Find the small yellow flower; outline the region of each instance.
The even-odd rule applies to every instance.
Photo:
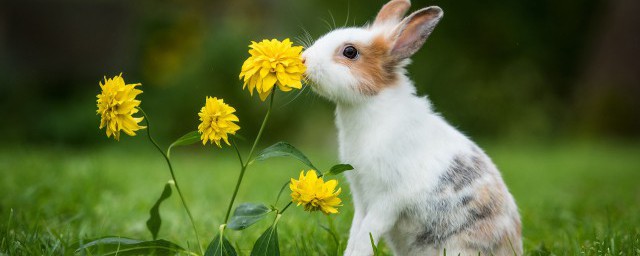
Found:
[[[139,83],[133,84],[126,84],[121,74],[109,79],[105,78],[104,84],[99,82],[101,89],[101,94],[97,95],[97,114],[101,116],[101,122],[99,128],[106,128],[106,135],[110,138],[112,134],[117,141],[120,137],[120,130],[131,136],[136,136],[135,131],[146,128],[147,127],[138,125],[143,119],[143,117],[133,117],[132,115],[138,112],[137,107],[142,103],[134,98],[143,91],[134,88],[142,84]]]
[[[238,122],[239,120],[237,116],[233,114],[236,110],[232,107],[224,103],[223,99],[218,99],[215,97],[207,97],[206,100],[205,106],[200,109],[199,115],[201,123],[198,128],[203,145],[208,141],[215,142],[218,147],[221,147],[220,140],[222,139],[228,145],[230,145],[228,141],[228,134],[235,134],[235,132],[241,128],[238,125],[232,122]]]
[[[288,38],[281,42],[276,39],[268,40],[264,40],[260,43],[252,42],[249,52],[252,55],[244,62],[239,78],[244,77],[244,81],[243,90],[247,85],[252,96],[255,88],[263,102],[272,91],[276,84],[281,91],[287,92],[294,89],[301,89],[302,85],[301,80],[306,68],[303,64],[301,54],[303,46],[292,46],[292,42]]]
[[[337,180],[330,180],[325,183],[322,178],[318,177],[315,170],[309,170],[305,176],[304,174],[304,170],[300,172],[299,180],[291,179],[290,185],[292,201],[298,205],[303,205],[306,212],[307,211],[315,211],[319,210],[326,214],[338,213],[337,207],[341,206],[341,200],[338,196],[341,192],[341,188],[335,191],[336,187],[338,184]]]

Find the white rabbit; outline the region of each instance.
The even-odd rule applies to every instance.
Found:
[[[341,161],[352,164],[355,169],[346,174],[351,187],[355,210],[345,255],[373,255],[369,237],[370,232],[377,243],[382,236],[396,255],[442,255],[445,250],[450,255],[522,255],[522,250],[520,217],[514,200],[505,185],[499,172],[490,159],[475,143],[450,125],[437,113],[433,112],[429,99],[415,95],[415,89],[404,68],[410,62],[408,58],[418,51],[444,14],[437,6],[421,9],[402,19],[410,4],[409,0],[393,0],[383,6],[372,25],[362,28],[345,28],[334,30],[320,38],[302,54],[307,68],[306,76],[312,83],[312,90],[336,103],[336,124],[338,131]]]

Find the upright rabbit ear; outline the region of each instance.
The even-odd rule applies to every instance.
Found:
[[[383,6],[377,15],[375,20],[373,26],[381,26],[379,25],[390,23],[394,25],[400,22],[403,16],[411,6],[410,0],[392,0]]]
[[[392,57],[399,60],[408,58],[420,49],[439,21],[443,17],[443,13],[442,9],[436,6],[432,6],[426,8],[420,9],[404,19],[396,27],[391,34],[391,41],[394,42],[390,53]]]

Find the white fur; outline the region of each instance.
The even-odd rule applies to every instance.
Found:
[[[404,83],[383,91],[377,96],[364,103],[355,105],[339,104],[336,109],[336,123],[339,132],[340,152],[341,161],[352,164],[356,169],[346,174],[347,178],[350,183],[355,206],[355,212],[346,255],[369,255],[372,249],[368,241],[369,231],[378,240],[380,236],[388,233],[398,219],[399,211],[415,204],[423,204],[412,200],[424,200],[423,194],[437,185],[438,178],[450,164],[451,156],[463,150],[469,150],[469,140],[451,127],[439,116],[431,112],[429,102],[424,98],[415,97],[409,84]]]
[[[351,164],[355,169],[346,173],[351,189],[355,211],[345,256],[372,255],[369,234],[373,235],[376,242],[384,235],[396,255],[430,255],[442,253],[441,248],[419,249],[409,243],[420,231],[420,225],[444,218],[450,218],[449,222],[454,225],[464,222],[469,216],[466,212],[455,213],[450,216],[442,216],[437,207],[443,198],[433,194],[442,176],[450,168],[453,156],[474,154],[475,144],[445,121],[441,116],[433,112],[429,100],[415,95],[415,86],[406,76],[403,65],[408,64],[408,60],[399,65],[397,72],[399,78],[395,84],[389,85],[373,96],[364,95],[357,90],[358,83],[362,78],[356,77],[347,67],[333,61],[336,51],[342,45],[355,42],[368,43],[382,31],[374,29],[349,28],[333,31],[322,37],[302,54],[307,66],[307,77],[314,82],[313,90],[336,103],[336,125],[338,129],[339,148],[341,161]],[[487,173],[460,192],[450,194],[449,200],[461,200],[461,195],[472,195],[475,189],[487,184],[494,185],[506,195],[504,209],[495,219],[493,226],[497,235],[513,230],[512,216],[518,216],[515,202],[503,185],[499,172],[483,152],[477,153],[488,163]],[[461,239],[450,239],[443,245],[452,256],[459,253],[477,255],[477,251],[467,250]],[[516,250],[521,251],[521,241],[513,241]],[[406,217],[408,211],[412,217]]]

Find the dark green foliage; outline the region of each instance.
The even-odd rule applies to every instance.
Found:
[[[170,197],[172,193],[171,184],[167,183],[164,187],[163,191],[160,197],[149,211],[150,216],[146,223],[148,229],[151,233],[154,240],[157,239],[157,235],[161,226],[161,219],[159,211],[160,204],[165,200]]]
[[[236,256],[237,254],[235,250],[231,244],[227,239],[227,238],[218,234],[212,241],[207,248],[206,253],[205,251],[205,256]]]
[[[241,230],[246,228],[265,218],[272,210],[263,204],[251,203],[242,203],[235,209],[233,214],[227,225],[227,228],[235,230]]]
[[[268,228],[258,239],[255,243],[250,255],[253,256],[280,256],[279,243],[278,238],[277,225],[274,225]]]
[[[251,41],[266,38],[290,38],[300,44],[306,29],[314,40],[336,26],[360,26],[371,20],[385,1],[358,1],[326,0],[263,2],[242,0],[238,3],[225,1],[198,1],[176,6],[172,1],[70,2],[38,5],[21,15],[21,4],[4,5],[6,13],[17,13],[4,24],[7,32],[0,51],[0,108],[13,110],[5,115],[0,132],[13,135],[6,140],[41,143],[49,141],[86,145],[103,141],[96,130],[98,119],[94,111],[99,79],[122,72],[128,83],[142,82],[142,105],[157,122],[167,126],[158,129],[158,138],[172,138],[195,128],[198,121],[197,113],[207,95],[222,97],[236,109],[244,131],[254,131],[265,109],[255,106],[256,97],[250,98],[237,77]],[[638,111],[635,100],[639,92],[632,86],[626,89],[615,86],[625,71],[603,73],[594,93],[584,86],[584,81],[589,79],[594,56],[609,56],[610,62],[635,67],[606,52],[596,53],[598,43],[609,30],[605,25],[616,18],[614,1],[573,0],[560,3],[553,1],[476,2],[472,1],[412,1],[411,11],[430,5],[440,5],[446,15],[408,68],[420,94],[427,94],[446,118],[472,135],[500,137],[505,136],[573,134],[576,130],[591,129],[598,135],[604,128],[639,135],[626,129],[638,125],[637,118],[622,119]],[[294,132],[294,136],[321,134],[332,128],[331,106],[306,91],[296,98],[297,90],[285,95],[279,93],[277,105],[290,102],[285,109],[287,113],[275,115],[267,134],[277,137]],[[53,35],[35,45],[28,34]],[[310,116],[315,118],[306,129],[291,129]],[[212,15],[210,10],[233,10],[234,15]],[[104,31],[109,40],[93,38],[95,31]],[[637,31],[637,23],[629,22],[630,27],[619,31]],[[114,22],[104,22],[111,17],[127,17]],[[624,50],[634,57],[638,47]],[[321,143],[326,137],[308,138]],[[580,116],[594,116],[581,122]],[[591,127],[597,120],[603,127]],[[78,55],[63,55],[70,52]]]
[[[300,151],[288,143],[281,141],[268,147],[263,150],[256,156],[255,160],[261,161],[264,160],[275,157],[280,157],[285,156],[292,157],[298,160],[314,170],[318,170],[304,154]]]
[[[351,165],[347,164],[337,164],[332,167],[326,175],[328,176],[332,175],[336,175],[349,170],[353,170],[354,169]]]

